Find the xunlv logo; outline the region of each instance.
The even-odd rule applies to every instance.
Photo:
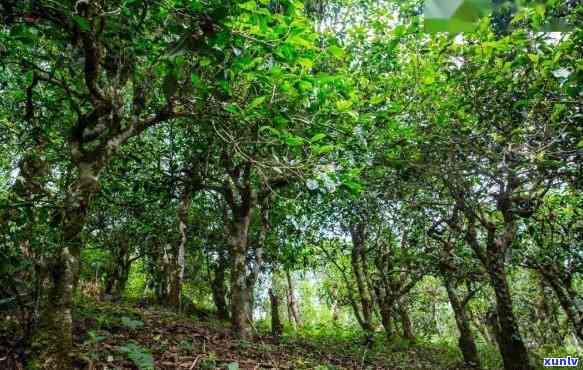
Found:
[[[565,358],[544,358],[544,365],[545,367],[550,366],[573,366],[573,367],[578,365],[578,358],[573,358],[569,356]]]

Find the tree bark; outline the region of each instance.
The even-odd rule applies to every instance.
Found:
[[[504,265],[503,256],[493,256],[490,260],[488,271],[491,283],[495,291],[497,316],[499,324],[500,333],[499,338],[499,345],[504,364],[506,370],[528,370],[533,369],[531,368],[526,348],[523,342],[513,310],[513,306]]]
[[[378,303],[381,320],[387,339],[391,339],[394,335],[393,324],[393,303],[388,296],[386,291],[387,287],[382,285],[386,282],[382,281],[374,287]]]
[[[536,305],[536,315],[535,319],[538,321],[539,333],[539,345],[541,346],[548,343],[552,343],[558,346],[563,346],[564,342],[563,337],[559,331],[554,329],[561,327],[560,326],[557,315],[557,306],[551,298],[552,294],[547,291],[552,289],[543,276],[540,273],[535,276],[538,283],[539,295]]]
[[[169,300],[170,286],[170,280],[172,268],[172,264],[171,260],[172,256],[172,245],[168,243],[163,245],[159,246],[158,254],[156,256],[156,263],[152,264],[148,284],[153,290],[156,301],[161,305],[167,305]]]
[[[111,297],[112,301],[117,301],[121,299],[125,290],[129,276],[129,271],[131,263],[123,261],[119,261],[116,265],[111,267],[111,271],[108,274],[104,291],[104,295]]]
[[[458,343],[464,359],[464,362],[471,367],[478,368],[480,367],[480,362],[477,349],[470,326],[470,322],[463,302],[459,299],[453,282],[448,276],[444,276],[444,282],[453,311],[460,336],[459,337]]]
[[[289,271],[290,270],[286,270],[286,278],[288,287],[287,292],[288,309],[295,324],[298,327],[302,325],[302,322],[300,314],[297,300],[295,298],[295,294],[294,289],[293,280]]]
[[[562,283],[560,279],[547,269],[541,268],[540,272],[545,280],[553,290],[570,323],[571,323],[579,340],[583,341],[583,306],[577,303],[578,297],[574,289],[566,284]]]
[[[58,260],[49,267],[49,279],[50,287],[47,298],[48,302],[41,315],[40,322],[34,341],[34,347],[39,346],[40,354],[33,359],[36,365],[43,369],[51,370],[70,369],[71,365],[70,350],[73,344],[72,333],[72,311],[74,287],[74,272],[77,262],[77,256],[73,256],[71,250],[67,247],[63,247]]]
[[[189,211],[191,199],[190,192],[188,188],[183,190],[182,198],[177,213],[178,226],[180,235],[179,241],[170,260],[171,261],[169,283],[169,294],[168,301],[169,305],[180,310],[182,283],[183,283],[185,267],[185,250],[187,238],[188,209]]]
[[[254,249],[254,258],[249,272],[245,280],[246,286],[247,305],[248,319],[253,323],[253,316],[255,308],[255,288],[259,274],[261,265],[263,264],[263,253],[269,227],[268,220],[268,213],[267,202],[266,201],[261,209],[261,228],[259,233],[259,237]]]
[[[245,301],[246,307],[247,319],[251,326],[254,322],[255,300],[255,287],[256,279],[253,279],[251,275],[247,275],[245,282]]]
[[[247,209],[243,214],[235,216],[235,219],[231,226],[231,234],[229,239],[231,248],[231,258],[232,262],[231,279],[231,323],[233,332],[237,337],[244,338],[249,337],[248,303],[248,298],[246,290],[246,266],[245,262],[246,258],[248,230],[250,222],[251,213],[251,209]]]
[[[382,324],[387,338],[391,339],[395,333],[394,327],[395,321],[395,314],[398,310],[399,301],[403,301],[405,297],[416,284],[419,279],[415,274],[402,271],[396,277],[394,274],[395,261],[392,260],[390,248],[389,244],[385,244],[375,258],[375,265],[380,277],[375,284],[369,284],[370,288],[375,294],[376,302],[378,302],[378,306]],[[405,252],[407,241],[406,232],[402,238],[399,248]]]
[[[489,333],[489,338],[493,338],[493,343],[500,347],[502,342],[501,338],[502,334],[496,310],[496,306],[494,304],[489,310],[486,314],[485,320],[488,334]]]
[[[381,320],[387,339],[391,339],[393,337],[394,333],[393,325],[392,308],[391,306],[385,303],[381,303],[379,308],[380,312]]]
[[[351,226],[350,231],[353,246],[351,256],[351,263],[356,282],[360,297],[362,316],[362,329],[369,335],[375,330],[372,326],[373,303],[371,294],[368,288],[365,267],[366,267],[365,254],[366,227],[362,221]]]
[[[82,243],[80,234],[86,222],[87,206],[91,201],[94,194],[98,191],[99,187],[96,174],[81,166],[79,180],[73,187],[66,200],[66,206],[64,214],[56,214],[53,222],[59,222],[62,226],[62,239],[63,245],[58,253],[49,265],[49,280],[48,301],[43,310],[38,330],[35,335],[35,345],[40,346],[38,355],[33,358],[42,369],[53,370],[60,370],[72,368],[70,355],[73,342],[72,333],[72,319],[73,297],[79,277],[80,269],[80,254]]]
[[[130,259],[129,240],[122,236],[119,240],[115,240],[112,242],[117,242],[117,246],[112,249],[113,257],[107,272],[104,291],[104,295],[111,297],[115,301],[119,300],[122,296],[129,276],[129,270],[131,266],[132,260]]]
[[[332,314],[331,318],[332,320],[332,322],[335,326],[338,322],[339,314],[338,305],[338,301],[334,300],[332,303],[331,310]]]
[[[279,304],[279,299],[275,285],[269,289],[269,293],[271,308],[271,328],[272,336],[277,339],[280,337],[283,331],[283,327],[281,322]]]
[[[468,228],[466,232],[466,239],[488,273],[490,284],[495,292],[496,304],[496,315],[498,323],[495,327],[498,332],[496,338],[503,360],[505,370],[532,370],[530,363],[527,350],[520,333],[517,321],[513,311],[513,306],[505,268],[505,257],[507,249],[511,246],[515,238],[516,225],[507,194],[505,193],[497,199],[497,208],[502,212],[504,221],[503,230],[499,230],[495,223],[486,220],[481,221],[486,231],[486,246],[485,250],[479,243],[475,226],[475,220],[476,216],[471,209],[462,207],[468,218]],[[455,228],[459,230],[458,226],[451,224]]]
[[[471,322],[486,342],[487,342],[495,346],[498,344],[495,339],[488,330],[488,326],[483,319],[479,319],[471,310],[466,310]]]
[[[408,340],[412,342],[416,342],[416,338],[415,338],[411,321],[409,316],[408,311],[404,302],[400,302],[398,305],[398,309],[400,317],[403,330],[403,337]]]
[[[218,259],[217,263],[214,267],[214,276],[211,283],[212,293],[214,303],[217,310],[217,315],[219,319],[224,321],[229,320],[229,313],[227,304],[226,300],[226,296],[227,292],[225,284],[225,274],[227,266],[226,265],[227,263],[224,250],[221,248]]]
[[[331,314],[332,312],[331,318],[334,325],[336,325],[338,321],[339,315],[337,291],[337,288],[334,284],[330,290],[331,306]]]

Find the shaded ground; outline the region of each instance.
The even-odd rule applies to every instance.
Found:
[[[460,365],[461,355],[457,349],[447,345],[409,344],[401,341],[389,342],[380,339],[371,347],[364,346],[358,334],[330,328],[314,328],[302,331],[307,337],[299,337],[297,333],[284,336],[278,343],[261,329],[248,341],[241,341],[231,337],[227,324],[213,319],[211,314],[193,308],[194,315],[178,314],[164,308],[130,303],[115,304],[106,302],[99,302],[83,296],[76,303],[74,315],[74,331],[75,347],[72,355],[77,369],[94,370],[213,369],[319,369],[425,369],[429,370],[464,369]],[[17,310],[0,315],[0,370],[23,370],[22,363],[26,358],[22,321]],[[543,369],[543,357],[580,357],[575,353],[560,348],[532,351],[533,362],[537,369]],[[503,365],[494,347],[479,347],[483,369],[500,369]],[[581,360],[577,368],[583,368]]]
[[[443,349],[419,347],[409,348],[388,348],[381,351],[368,349],[359,343],[342,341],[332,338],[315,340],[284,338],[278,343],[266,335],[255,335],[252,341],[241,341],[233,339],[223,324],[212,320],[195,319],[158,308],[141,308],[135,305],[100,303],[87,301],[78,308],[75,329],[76,348],[74,354],[77,366],[84,369],[138,369],[138,364],[147,369],[153,360],[156,369],[272,369],[456,369],[453,363]]]

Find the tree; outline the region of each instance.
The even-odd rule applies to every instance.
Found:
[[[524,264],[539,273],[542,279],[554,292],[569,321],[573,326],[578,337],[583,340],[583,310],[577,302],[581,299],[573,284],[575,276],[581,272],[583,261],[579,252],[581,238],[582,226],[580,222],[581,218],[579,213],[581,198],[576,195],[553,195],[546,196],[544,206],[540,208],[527,227],[528,238],[525,242],[533,243],[524,250]]]
[[[555,186],[563,165],[568,162],[566,144],[555,141],[551,133],[562,129],[569,130],[573,122],[567,118],[562,120],[555,116],[557,106],[567,110],[575,108],[565,104],[569,99],[566,90],[554,105],[545,103],[555,93],[558,82],[550,74],[542,73],[516,80],[514,76],[543,68],[538,62],[532,63],[527,54],[522,59],[520,72],[513,72],[510,64],[505,64],[508,69],[495,69],[495,65],[503,66],[510,50],[515,61],[518,55],[526,54],[531,44],[541,45],[544,50],[541,59],[551,60],[553,52],[536,39],[489,39],[485,36],[488,41],[476,40],[476,46],[467,45],[463,50],[453,49],[465,59],[460,68],[443,67],[443,73],[456,83],[449,91],[447,87],[440,89],[443,100],[436,104],[433,81],[428,81],[421,90],[430,94],[433,113],[429,117],[430,126],[421,125],[420,132],[432,133],[424,139],[434,140],[438,146],[422,145],[420,152],[414,152],[414,162],[437,169],[436,173],[454,203],[454,215],[448,226],[461,233],[487,271],[497,299],[497,316],[501,330],[500,347],[506,368],[522,369],[528,361],[526,349],[519,333],[517,320],[513,313],[506,269],[506,256],[515,245],[519,224],[533,214],[550,188]],[[435,136],[446,132],[450,138],[456,131],[464,134],[460,137],[449,141],[447,146]],[[535,86],[547,86],[540,94],[534,96],[530,93]],[[460,109],[448,112],[447,108],[453,101]],[[481,52],[484,45],[487,52]],[[546,154],[553,147],[552,154]]]
[[[42,87],[60,96],[64,104],[64,119],[61,125],[50,128],[67,144],[73,179],[66,189],[59,210],[51,215],[53,224],[60,235],[60,245],[47,261],[51,286],[47,294],[51,305],[46,305],[37,339],[45,344],[37,362],[48,368],[70,368],[69,354],[72,343],[71,330],[72,295],[78,280],[80,266],[81,232],[86,223],[88,212],[100,187],[99,177],[121,146],[150,127],[190,114],[184,103],[177,95],[179,67],[171,61],[161,65],[157,60],[171,54],[176,47],[162,38],[152,39],[148,30],[162,23],[167,13],[172,27],[163,27],[170,39],[181,39],[192,44],[204,44],[205,38],[214,32],[214,22],[220,21],[198,13],[184,19],[178,16],[179,9],[126,3],[68,2],[55,7],[51,1],[22,2],[10,8],[8,28],[3,28],[2,39],[7,41],[8,50],[14,51],[5,58],[15,73],[20,72],[32,77],[31,90],[41,81]],[[157,72],[167,75],[162,84],[146,89],[145,82]],[[42,110],[43,101],[31,101],[30,105],[36,110]],[[177,25],[183,25],[191,31],[181,34]],[[72,68],[66,71],[61,68],[65,63]],[[162,52],[152,54],[145,52],[156,49]],[[41,46],[37,41],[42,37],[46,44]],[[119,7],[123,12],[114,11]]]
[[[454,312],[456,323],[459,333],[459,347],[462,353],[465,363],[472,367],[480,368],[480,360],[478,354],[477,347],[470,326],[470,320],[467,311],[467,305],[479,288],[472,288],[473,282],[482,279],[483,273],[467,259],[467,252],[459,247],[460,242],[452,238],[452,233],[445,234],[445,230],[438,228],[438,224],[430,228],[428,232],[429,236],[438,242],[438,270],[443,280],[451,306]],[[468,291],[461,297],[457,286],[465,282]]]

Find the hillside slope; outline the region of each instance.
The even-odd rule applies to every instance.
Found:
[[[178,314],[159,307],[141,307],[136,304],[114,304],[91,301],[86,301],[79,306],[76,314],[75,337],[77,345],[74,355],[76,367],[86,369],[149,369],[153,363],[156,369],[271,369],[423,369],[456,368],[446,350],[421,346],[407,347],[367,348],[358,340],[343,340],[332,338],[309,339],[285,335],[279,342],[266,334],[257,333],[250,341],[243,341],[232,338],[227,327],[215,320]]]

